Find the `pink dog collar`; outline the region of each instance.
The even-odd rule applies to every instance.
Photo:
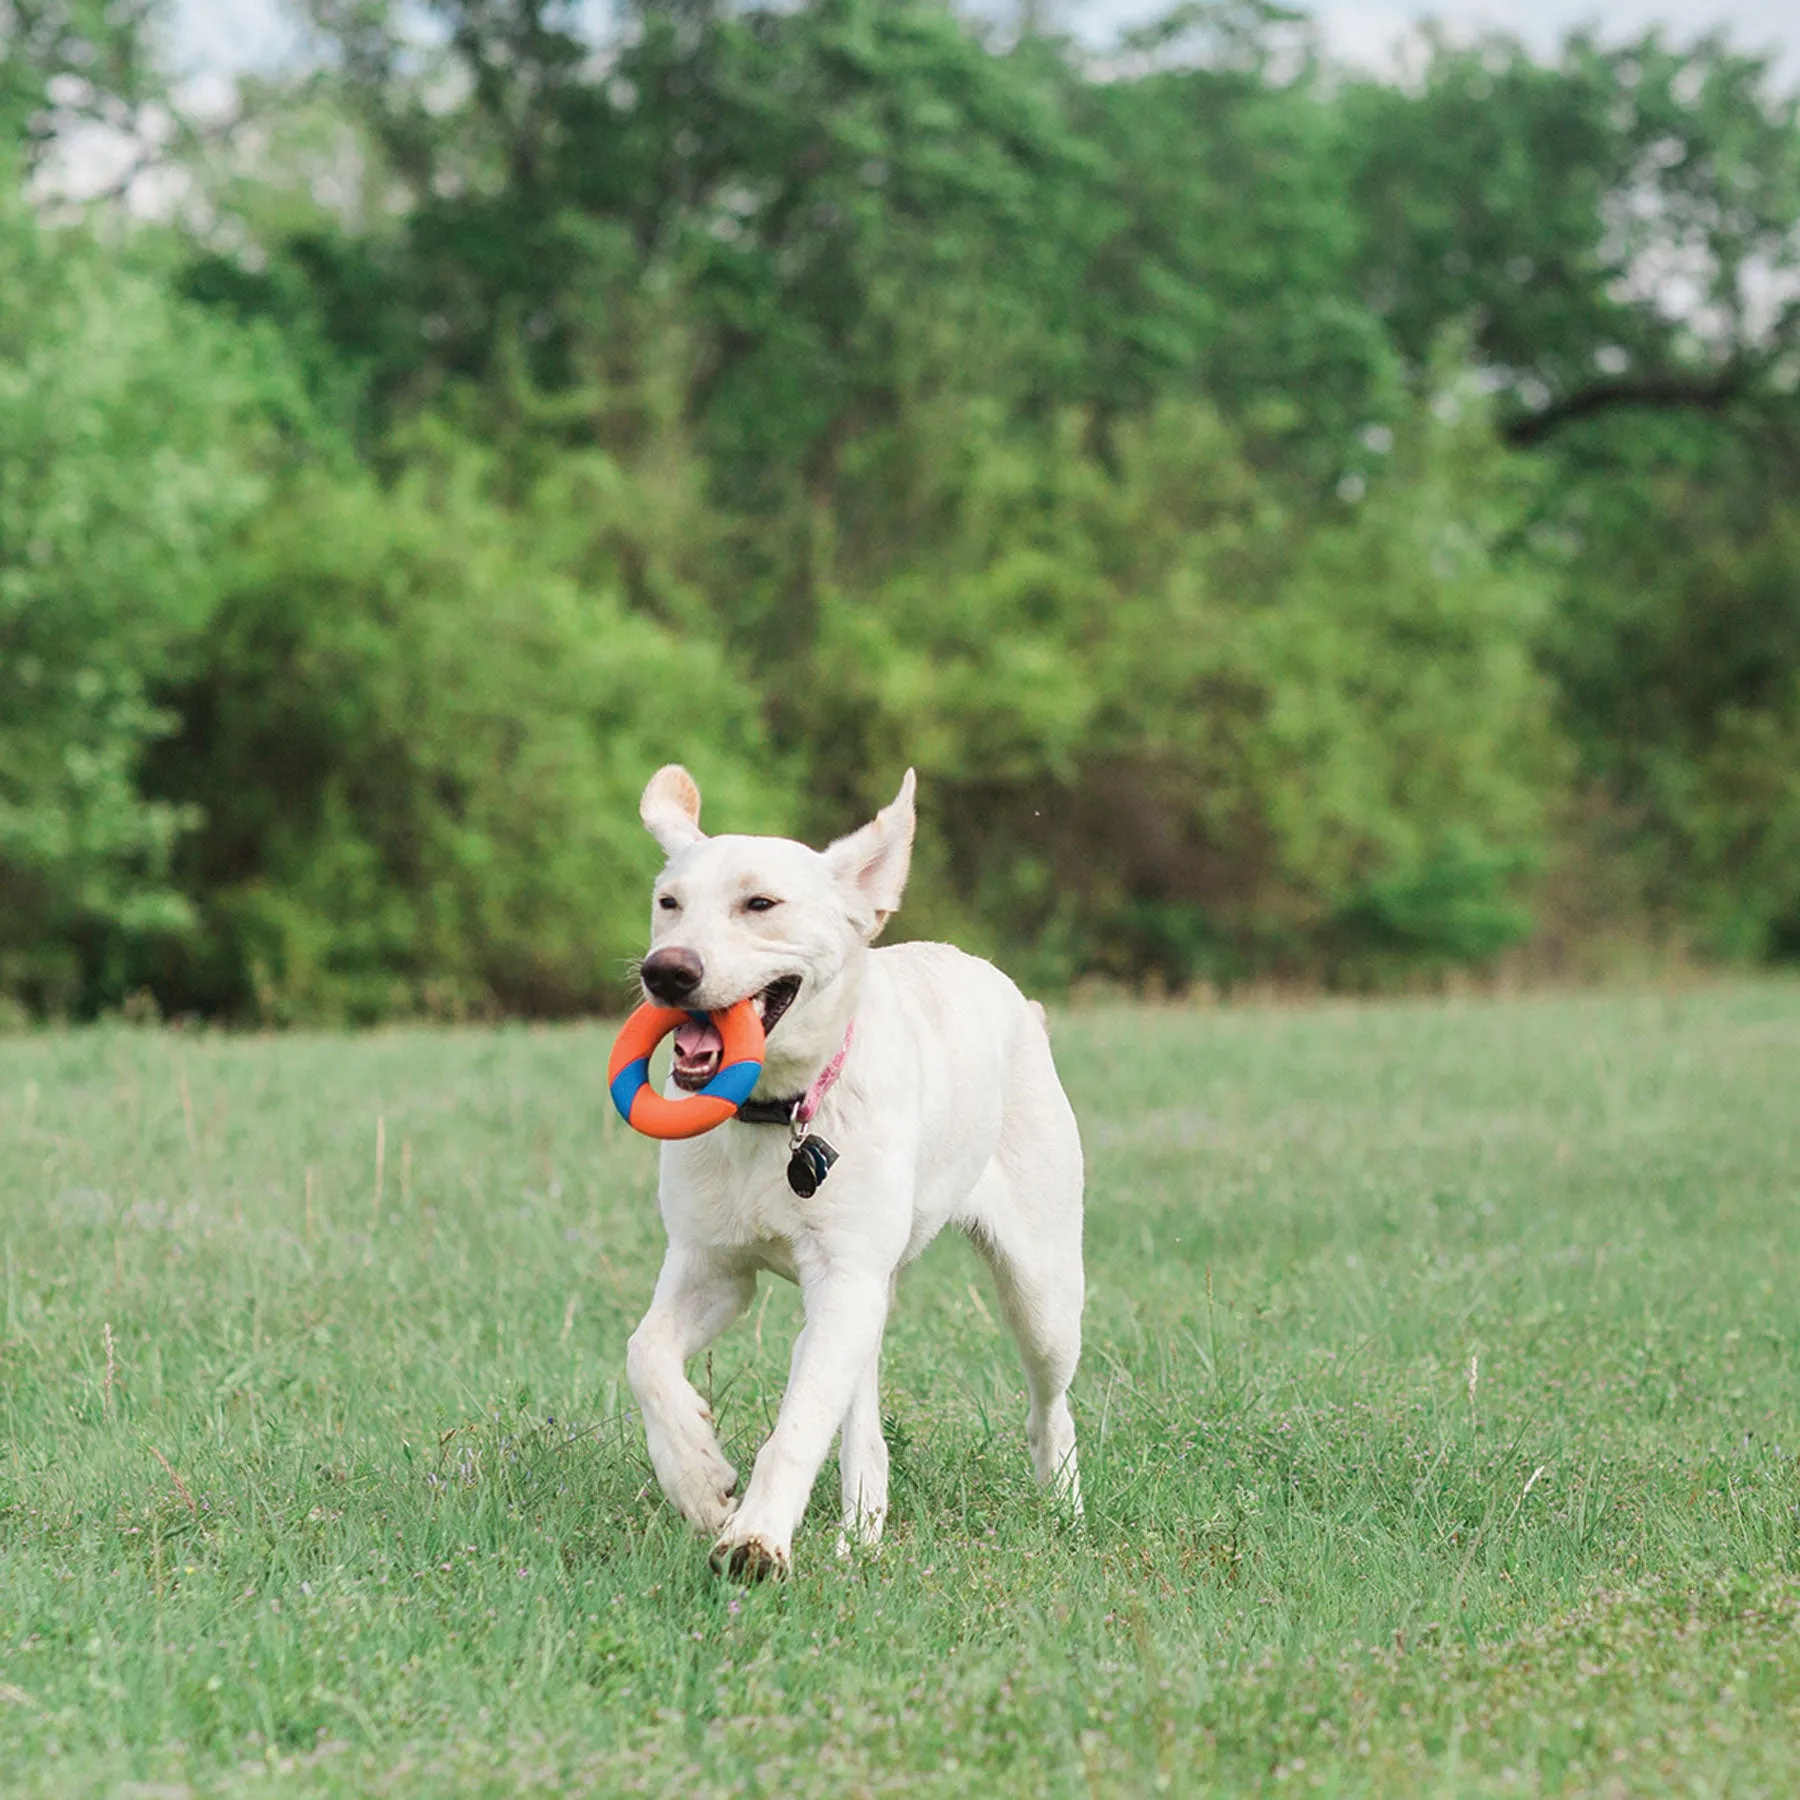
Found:
[[[809,1125],[840,1076],[854,1039],[854,1019],[847,1027],[842,1046],[801,1096],[773,1099],[750,1099],[743,1102],[736,1115],[737,1122],[754,1125],[784,1125],[799,1130]]]
[[[854,1019],[847,1026],[843,1043],[838,1052],[823,1069],[795,1106],[792,1116],[794,1123],[801,1125],[809,1124],[840,1075],[854,1038]]]

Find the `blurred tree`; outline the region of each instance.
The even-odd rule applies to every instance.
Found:
[[[1530,875],[1577,812],[1632,835],[1666,914],[1732,954],[1782,954],[1800,940],[1795,863],[1800,120],[1764,65],[1715,39],[1606,46],[1580,33],[1546,59],[1507,39],[1429,40],[1403,85],[1333,69],[1305,20],[1265,0],[1183,5],[1098,58],[1058,33],[1054,7],[963,17],[939,0],[633,0],[303,0],[322,46],[314,64],[246,90],[254,130],[164,131],[189,173],[178,303],[142,234],[119,266],[17,214],[22,285],[0,297],[1,361],[24,381],[0,570],[37,593],[44,471],[91,495],[70,516],[132,520],[106,600],[29,610],[0,683],[64,685],[0,717],[11,862],[10,978],[99,999],[148,974],[169,1003],[282,1017],[598,1004],[636,925],[635,783],[671,754],[736,769],[743,815],[837,830],[916,759],[930,780],[909,928],[955,929],[1045,976],[1218,977],[1271,966],[1341,981],[1490,955],[1529,927]],[[0,86],[9,131],[40,170],[81,116],[145,122],[160,99],[155,8],[25,7]],[[113,502],[117,470],[207,469],[215,447],[231,474]],[[123,703],[79,713],[71,683],[94,644]],[[68,326],[78,289],[103,316],[136,281],[148,297],[126,329]],[[69,593],[115,564],[55,553]],[[70,427],[91,382],[104,455]],[[182,952],[144,934],[184,915]],[[110,770],[77,806],[73,769]]]
[[[752,497],[789,472],[803,485],[826,479],[838,446],[881,411],[893,380],[893,324],[929,297],[991,342],[996,328],[1032,329],[1057,290],[1059,196],[1090,161],[1059,115],[1060,88],[987,51],[947,9],[928,0],[833,0],[791,11],[645,4],[603,55],[579,34],[580,8],[537,0],[434,0],[428,9],[446,37],[441,63],[409,55],[401,10],[317,0],[315,17],[343,48],[344,96],[411,195],[404,259],[394,273],[424,324],[413,354],[446,376],[485,377],[512,342],[535,381],[553,389],[579,377],[585,341],[613,336],[646,283],[677,283],[694,349],[691,403],[722,481]]]
[[[1551,517],[1572,549],[1564,591],[1544,643],[1586,774],[1609,798],[1608,834],[1624,838],[1666,926],[1714,953],[1745,957],[1800,956],[1800,479],[1800,413],[1764,407],[1760,416],[1709,418],[1697,429],[1666,423],[1662,431],[1572,428],[1558,461],[1577,472]]]
[[[6,0],[0,8],[0,148],[19,159],[29,175],[62,139],[81,126],[97,126],[127,137],[138,136],[145,109],[163,102],[167,93],[156,40],[169,11],[167,0]]]
[[[157,753],[151,784],[198,815],[176,863],[200,929],[141,969],[166,1006],[288,1019],[364,1022],[395,1014],[566,1013],[611,1005],[641,935],[641,905],[659,858],[635,814],[644,774],[680,748],[705,781],[714,815],[743,830],[776,825],[784,783],[762,740],[755,698],[713,644],[629,613],[614,593],[577,584],[553,564],[558,546],[488,498],[489,458],[436,427],[409,444],[408,473],[388,491],[367,480],[302,479],[265,512],[231,566],[227,591],[202,662],[170,697],[184,723]],[[564,482],[605,488],[607,469],[563,470]]]
[[[870,469],[870,480],[932,485],[940,525],[907,566],[861,586],[853,548],[828,606],[805,736],[827,766],[869,772],[916,760],[942,871],[975,914],[958,921],[1046,980],[1086,971],[1232,979],[1258,967],[1358,981],[1422,961],[1489,957],[1530,929],[1519,878],[1542,858],[1563,763],[1549,688],[1532,662],[1544,596],[1497,554],[1527,499],[1476,409],[1447,396],[1410,418],[1393,452],[1397,467],[1365,500],[1297,506],[1257,473],[1214,413],[1176,402],[1121,428],[1112,472],[1080,456],[1078,416],[1048,445],[998,430],[992,415],[921,419],[942,450]]]
[[[283,373],[273,348],[171,298],[156,262],[103,249],[79,232],[48,232],[23,208],[11,183],[0,188],[0,550],[0,987],[61,1008],[116,989],[123,947],[180,927],[185,911],[166,874],[182,810],[143,795],[138,778],[144,747],[173,724],[154,692],[210,617],[225,540],[259,502]]]
[[[1507,430],[1516,444],[1537,444],[1562,425],[1618,409],[1656,407],[1710,411],[1756,395],[1793,395],[1792,359],[1800,349],[1800,100],[1775,96],[1768,59],[1737,54],[1718,36],[1679,48],[1657,31],[1613,50],[1578,32],[1547,65],[1514,40],[1492,36],[1468,48],[1435,38],[1416,88],[1363,82],[1346,92],[1355,203],[1365,237],[1360,283],[1404,355],[1422,362],[1446,324],[1469,325],[1482,369],[1514,403]]]
[[[1510,403],[1506,435],[1552,461],[1535,535],[1567,560],[1544,570],[1563,590],[1543,645],[1587,779],[1601,790],[1605,836],[1630,838],[1665,923],[1729,954],[1792,953],[1800,941],[1794,793],[1800,788],[1794,695],[1800,686],[1800,564],[1793,559],[1800,398],[1800,101],[1776,95],[1768,60],[1736,53],[1717,35],[1678,47],[1655,31],[1613,50],[1577,33],[1548,64],[1503,37],[1462,48],[1436,41],[1415,92],[1366,84],[1347,95],[1360,155],[1356,207],[1368,230],[1362,281],[1409,359],[1422,358],[1449,321],[1465,326],[1484,379]]]
[[[1229,414],[1275,436],[1310,473],[1335,480],[1353,459],[1357,432],[1396,419],[1404,408],[1403,366],[1380,316],[1359,293],[1362,228],[1350,188],[1358,150],[1311,27],[1297,14],[1263,0],[1180,5],[1155,26],[1126,35],[1123,78],[1075,83],[1080,120],[1106,156],[1106,224],[1077,273],[1084,338],[1081,397],[1104,419],[1129,415],[1173,392],[1203,393]]]

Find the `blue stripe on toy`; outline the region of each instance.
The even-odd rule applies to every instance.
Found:
[[[609,1086],[613,1102],[620,1115],[629,1122],[631,1105],[637,1094],[648,1081],[649,1057],[641,1057],[624,1066]]]
[[[750,1095],[760,1078],[763,1066],[757,1061],[742,1061],[720,1071],[701,1091],[707,1095],[724,1099],[736,1106],[741,1105]]]

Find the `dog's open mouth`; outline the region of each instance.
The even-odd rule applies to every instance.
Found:
[[[689,1091],[698,1091],[719,1072],[723,1051],[720,1035],[711,1022],[690,1020],[678,1028],[674,1037],[673,1077],[677,1086]],[[752,997],[767,1035],[796,998],[801,984],[800,976],[783,976]]]

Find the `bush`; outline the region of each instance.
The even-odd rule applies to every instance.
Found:
[[[1543,854],[1565,761],[1532,652],[1543,585],[1511,571],[1495,546],[1518,517],[1520,497],[1482,420],[1447,403],[1420,412],[1368,492],[1305,507],[1258,472],[1233,434],[1202,406],[1170,404],[1116,433],[1116,475],[1079,453],[1083,422],[1068,420],[1060,443],[1032,445],[963,417],[947,435],[959,452],[896,459],[937,473],[915,503],[948,524],[912,564],[874,581],[846,580],[822,611],[814,740],[854,769],[918,760],[938,849],[936,887],[907,917],[955,918],[1052,979],[1092,970],[1182,980],[1277,969],[1342,980],[1368,980],[1398,961],[1483,959],[1529,930],[1521,879]]]
[[[1800,512],[1786,447],[1777,444],[1771,466],[1692,436],[1644,467],[1610,469],[1586,482],[1587,504],[1573,511],[1581,547],[1551,642],[1555,673],[1589,774],[1606,785],[1631,823],[1646,890],[1662,912],[1713,954],[1745,959],[1800,956],[1800,564]]]
[[[80,231],[44,229],[19,200],[10,170],[0,167],[0,577],[0,991],[52,1010],[81,1006],[188,917],[167,873],[183,809],[142,792],[137,775],[145,748],[170,726],[152,693],[211,615],[224,543],[259,500],[270,442],[268,400],[281,389],[281,367],[260,338],[170,299],[142,247],[101,247]]]
[[[641,784],[661,761],[686,756],[707,788],[711,815],[744,830],[780,824],[782,779],[770,766],[755,699],[714,644],[629,613],[612,591],[579,584],[548,564],[522,521],[487,499],[485,459],[440,437],[391,491],[370,481],[301,483],[260,519],[237,564],[199,674],[172,699],[185,724],[156,767],[161,792],[202,815],[177,864],[202,924],[183,955],[151,975],[165,1005],[284,1019],[364,1021],[394,1014],[508,1011],[554,1016],[612,1005],[622,990],[628,957],[642,948],[644,897],[659,856],[635,816]]]

